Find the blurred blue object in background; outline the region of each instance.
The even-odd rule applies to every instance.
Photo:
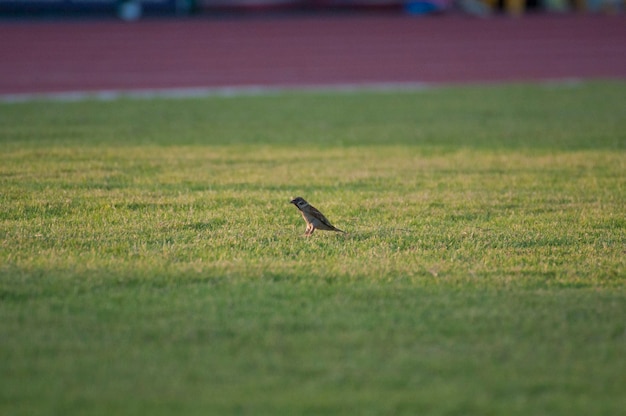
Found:
[[[404,4],[404,10],[407,14],[412,15],[423,15],[442,12],[446,9],[446,4],[440,1],[420,0],[412,0],[414,1],[409,1]]]

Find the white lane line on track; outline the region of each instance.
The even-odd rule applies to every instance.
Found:
[[[265,86],[259,85],[219,87],[163,88],[148,89],[77,91],[36,93],[0,94],[0,103],[20,103],[38,101],[77,102],[90,100],[99,101],[113,101],[123,99],[153,99],[158,98],[177,99],[213,97],[228,97],[273,95],[296,92],[325,93],[388,92],[410,92],[419,91],[453,85],[442,83],[403,82],[396,83],[390,82],[388,83],[353,83],[318,85],[289,85]],[[581,85],[584,81],[577,78],[568,78],[566,79],[553,79],[529,81],[520,81],[516,83],[533,83],[551,87],[573,87]],[[478,82],[469,84],[464,83],[458,85],[501,85],[509,82]]]
[[[73,102],[89,100],[104,101],[112,101],[122,99],[152,99],[157,98],[180,99],[189,98],[220,97],[256,96],[280,94],[294,92],[344,92],[348,93],[362,91],[414,91],[430,88],[430,84],[422,83],[378,83],[358,84],[347,84],[310,85],[292,86],[264,86],[260,85],[217,87],[165,88],[146,89],[78,91],[39,93],[0,94],[0,102],[9,103],[14,103],[36,101],[52,101]]]

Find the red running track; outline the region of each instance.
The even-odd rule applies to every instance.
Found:
[[[456,15],[422,18],[386,15],[323,16],[231,19],[200,18],[181,20],[147,20],[130,24],[116,21],[0,22],[0,94],[41,93],[51,92],[172,88],[252,86],[325,86],[338,84],[494,82],[561,79],[626,78],[626,15],[608,16],[572,15],[537,15],[514,19],[503,17],[476,19]]]

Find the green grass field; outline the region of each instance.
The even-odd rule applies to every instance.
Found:
[[[330,414],[525,415],[619,415],[626,407],[626,82],[454,87],[407,92],[289,92],[257,96],[0,104],[0,415],[266,414],[271,415]],[[305,224],[289,199],[303,195],[348,234],[317,232],[310,238],[303,237]]]

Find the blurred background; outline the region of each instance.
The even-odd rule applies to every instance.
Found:
[[[220,15],[283,13],[372,12],[403,13],[411,15],[424,15],[457,12],[484,17],[496,14],[503,14],[511,16],[520,16],[526,13],[538,13],[542,12],[561,13],[575,12],[580,13],[621,13],[624,9],[625,0],[0,0],[0,14],[4,17],[43,17],[66,16],[116,16],[123,20],[132,21],[148,16],[168,15],[181,16],[205,14]]]
[[[97,93],[104,95],[126,91],[183,90],[171,92],[183,94],[228,93],[239,89],[296,88],[351,88],[365,86],[420,87],[433,84],[545,81],[572,82],[591,79],[626,79],[626,17],[623,0],[216,0],[0,0],[0,101],[28,99],[33,94]]]

